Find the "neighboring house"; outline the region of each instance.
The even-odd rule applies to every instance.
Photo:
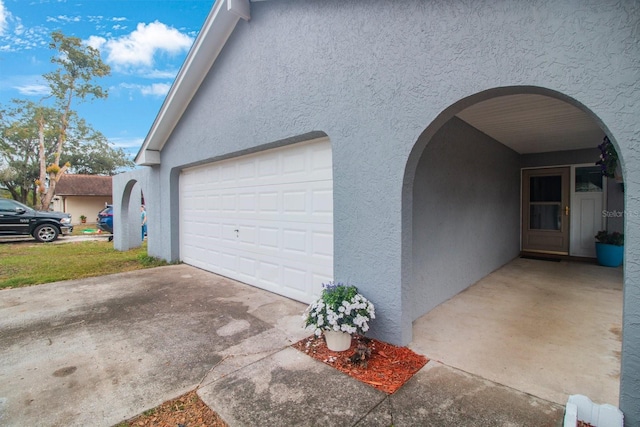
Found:
[[[607,226],[626,232],[625,260],[640,258],[640,78],[640,4],[636,1],[524,1],[464,2],[444,0],[366,1],[274,1],[217,0],[137,156],[140,169],[114,177],[116,249],[140,245],[137,194],[143,191],[149,209],[149,255],[181,261],[308,303],[319,292],[321,283],[332,279],[353,283],[376,304],[377,318],[371,331],[374,336],[398,344],[411,342],[412,321],[527,250],[591,257],[594,231],[608,225],[603,211],[623,210],[628,214]],[[620,405],[630,426],[640,423],[640,262],[624,263],[624,307]],[[593,167],[599,153],[596,147],[607,134],[620,154],[625,186],[601,179]],[[551,199],[539,191],[523,199],[529,189],[550,189]]]
[[[69,213],[72,215],[73,224],[77,224],[81,223],[81,216],[86,216],[86,222],[91,223],[95,223],[98,212],[108,204],[112,204],[112,176],[107,176],[87,175],[65,174],[61,178],[56,187],[56,193],[53,199],[52,206],[53,210]]]

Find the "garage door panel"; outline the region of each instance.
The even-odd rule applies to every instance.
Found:
[[[324,216],[328,218],[327,220],[331,220],[333,213],[333,193],[331,189],[322,188],[320,189],[315,189],[311,191],[311,200],[312,202],[311,209],[315,216]]]
[[[310,302],[310,295],[320,295],[320,284],[331,280],[332,259],[317,260],[313,266],[307,262],[307,257],[301,256],[291,256],[284,260],[264,254],[259,261],[249,256],[242,256],[242,251],[234,253],[226,253],[207,251],[204,257],[200,251],[195,255],[199,258],[195,260],[185,259],[184,261],[195,266],[274,292],[305,302]],[[202,261],[203,258],[208,261]]]
[[[246,257],[239,257],[239,272],[242,274],[248,275],[251,277],[256,277],[257,266],[258,262],[255,259]]]
[[[306,255],[308,251],[307,246],[308,238],[308,234],[306,230],[284,229],[282,234],[283,236],[282,243],[283,241],[282,248],[285,253],[293,252]]]
[[[323,174],[327,171],[332,171],[332,154],[331,150],[324,147],[315,147],[311,149],[311,169],[314,174],[320,173]]]
[[[269,213],[278,213],[279,197],[279,192],[270,191],[257,194],[258,202],[258,213],[262,214]]]
[[[259,226],[258,229],[259,229],[258,234],[259,235],[258,244],[259,246],[264,247],[268,250],[276,249],[279,248],[279,237],[280,229],[276,227],[271,227]]]
[[[258,262],[257,276],[259,280],[267,282],[275,286],[282,281],[280,279],[281,273],[281,266],[276,263],[272,263],[264,261]]]
[[[316,140],[222,161],[183,171],[180,178],[180,234],[181,258],[184,262],[308,303],[320,293],[322,283],[333,279],[333,192],[331,147],[327,140]]]
[[[298,150],[291,150],[290,152],[283,154],[282,159],[282,174],[285,176],[289,175],[289,176],[297,174],[304,174],[307,170],[307,160],[308,155],[306,151]]]
[[[262,156],[256,159],[257,167],[257,178],[261,179],[278,176],[279,167],[278,156],[273,154]]]
[[[218,240],[222,238],[222,224],[221,224],[217,222],[214,222],[203,225],[204,229],[204,234],[209,238]]]
[[[256,192],[246,192],[244,193],[240,193],[237,197],[237,201],[238,211],[242,213],[256,213]]]
[[[212,212],[216,213],[220,211],[221,211],[222,206],[221,195],[217,194],[212,194],[207,197],[206,209],[208,212]]]
[[[250,159],[246,160],[237,162],[237,176],[238,182],[249,181],[251,182],[255,180],[256,176],[255,170],[257,166],[255,160]]]
[[[307,279],[307,271],[300,269],[293,268],[289,267],[283,267],[283,285],[291,290],[301,292],[305,292],[306,288],[305,284],[308,280]]]
[[[314,257],[323,257],[331,260],[332,262],[333,256],[333,234],[328,232],[312,232],[312,243],[311,252]]]
[[[257,226],[246,225],[242,225],[236,230],[238,230],[237,234],[239,243],[254,246],[257,244]]]
[[[298,214],[307,212],[307,192],[305,191],[289,190],[291,191],[283,191],[283,214]]]
[[[232,159],[204,166],[201,170],[191,169],[183,172],[183,176],[188,175],[196,177],[190,185],[201,186],[206,188],[213,184],[220,189],[272,185],[294,182],[304,182],[331,178],[332,168],[330,143],[321,143],[313,147],[303,144],[277,149],[271,153],[264,153],[251,155],[245,160],[236,160]]]

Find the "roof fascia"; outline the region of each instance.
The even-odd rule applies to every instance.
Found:
[[[204,79],[223,48],[234,29],[240,19],[250,20],[250,5],[249,0],[218,0],[206,20],[201,31],[188,54],[147,136],[135,158],[135,164],[146,166],[159,165],[161,161],[160,152]]]

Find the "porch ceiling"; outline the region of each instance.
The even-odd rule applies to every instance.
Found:
[[[520,94],[496,97],[476,104],[458,113],[458,117],[477,129],[521,154],[594,148],[603,141],[604,133],[597,123],[585,112],[563,101],[543,95],[531,94]]]

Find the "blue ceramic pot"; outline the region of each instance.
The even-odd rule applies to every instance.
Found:
[[[612,267],[618,267],[622,264],[623,260],[624,246],[620,246],[596,242],[596,252],[598,263],[603,266]]]

